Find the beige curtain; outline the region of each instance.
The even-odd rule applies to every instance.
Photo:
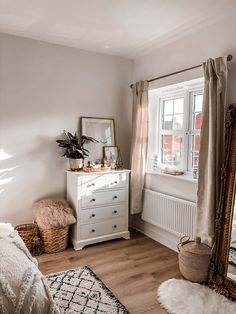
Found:
[[[195,234],[201,237],[204,242],[210,245],[212,245],[214,234],[215,217],[219,201],[221,179],[220,175],[224,154],[224,116],[226,103],[227,83],[227,58],[218,58],[214,60],[210,58],[207,62],[203,64],[205,81],[204,86],[203,113],[203,119],[201,131],[199,162],[199,176],[197,198],[197,213]]]
[[[131,214],[136,214],[142,212],[142,196],[144,184],[144,180],[146,164],[147,152],[148,130],[148,81],[142,81],[133,85],[132,89],[133,95],[133,104],[132,127],[131,157]]]

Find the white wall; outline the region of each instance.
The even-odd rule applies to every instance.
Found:
[[[231,17],[223,20],[211,26],[163,47],[154,52],[139,59],[136,59],[134,63],[134,81],[144,80],[160,76],[199,64],[211,57],[225,56],[229,53],[233,55],[234,59],[229,63],[229,103],[236,102],[236,43],[235,39],[236,21],[236,17]],[[192,201],[196,201],[197,183],[182,180],[169,176],[161,176],[149,174],[146,177],[146,187],[164,193]],[[157,81],[150,86],[152,87],[160,87],[196,78],[202,76],[202,70],[196,70],[187,72],[161,80]],[[158,240],[162,237],[159,230],[147,223],[142,222],[138,217],[132,217],[132,224],[145,233]],[[172,241],[172,239],[169,239],[165,242]]]
[[[129,85],[132,80],[132,61],[116,57],[93,53],[80,50],[9,35],[0,34],[0,149],[13,157],[0,161],[0,221],[8,221],[14,224],[24,223],[32,221],[32,213],[31,208],[32,202],[44,197],[65,196],[65,170],[67,166],[66,160],[60,157],[60,151],[55,141],[64,129],[73,132],[77,130],[80,116],[109,117],[115,118],[117,143],[121,149],[123,158],[127,167],[129,157],[131,125],[131,105]]]
[[[170,73],[176,71],[199,64],[211,57],[225,56],[229,53],[233,55],[234,59],[229,63],[229,102],[236,102],[236,43],[235,39],[236,21],[235,17],[230,17],[191,35],[159,49],[155,52],[134,61],[134,80],[136,81],[148,79]],[[147,175],[146,186],[150,188],[176,196],[187,199],[192,201],[196,201],[196,184],[188,181],[179,180],[177,185],[176,182],[177,179],[168,177],[167,178],[151,175]],[[197,70],[186,72],[180,75],[173,76],[160,81],[156,81],[151,87],[155,86],[163,86],[195,78],[201,76],[201,70]]]
[[[201,63],[209,57],[216,57],[231,53],[235,59],[230,63],[229,86],[230,102],[236,102],[236,43],[235,38],[236,18],[229,18],[161,48],[151,54],[135,60],[133,74],[131,61],[127,60],[22,38],[0,34],[0,148],[13,157],[1,161],[0,168],[0,221],[9,221],[15,224],[26,222],[32,220],[31,206],[32,202],[43,197],[65,195],[65,175],[66,161],[59,156],[59,151],[54,141],[63,129],[72,131],[77,130],[79,116],[88,116],[114,117],[116,122],[117,143],[121,148],[123,158],[127,166],[129,157],[131,126],[131,105],[129,85],[131,81],[148,79]],[[193,201],[196,201],[196,184],[188,181],[179,181],[175,178],[147,174],[146,179],[146,187]],[[156,82],[160,86],[167,85],[199,76],[200,71],[180,75]]]
[[[136,59],[134,63],[134,80],[136,81],[148,79],[166,74],[189,67],[199,64],[211,57],[213,58],[226,55],[229,53],[233,55],[234,59],[230,62],[229,81],[229,87],[230,101],[232,102],[236,100],[236,91],[235,87],[236,77],[236,42],[235,40],[236,16],[225,19],[223,19],[218,23],[203,29],[179,40],[161,48],[154,52],[139,59]],[[188,80],[190,73],[185,73],[185,75],[180,75],[181,79],[186,76]],[[170,79],[171,84],[174,79],[171,77],[165,81],[167,84]]]

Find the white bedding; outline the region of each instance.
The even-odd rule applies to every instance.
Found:
[[[22,314],[60,314],[53,300],[48,287],[45,282],[45,278],[38,269],[36,259],[33,258],[20,237],[17,231],[14,230],[10,224],[4,224],[0,223],[0,313],[7,314],[11,314],[15,313]]]

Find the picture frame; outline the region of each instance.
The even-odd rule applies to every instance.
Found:
[[[113,163],[117,161],[118,160],[118,156],[119,150],[117,146],[103,146],[103,155],[104,161],[105,161],[109,163]]]
[[[86,117],[80,117],[80,122],[81,134],[96,139],[99,143],[85,143],[85,147],[89,152],[89,157],[87,157],[85,161],[89,161],[93,163],[101,163],[103,160],[103,146],[116,146],[115,127],[115,122],[113,118]]]

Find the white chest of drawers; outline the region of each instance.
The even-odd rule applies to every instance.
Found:
[[[74,209],[77,220],[77,223],[72,226],[72,234],[71,238],[75,250],[81,249],[85,246],[91,244],[122,237],[128,239],[130,236],[128,229],[128,215],[129,193],[129,170],[121,170],[119,171],[115,171],[96,173],[77,172],[67,171],[67,199]]]

